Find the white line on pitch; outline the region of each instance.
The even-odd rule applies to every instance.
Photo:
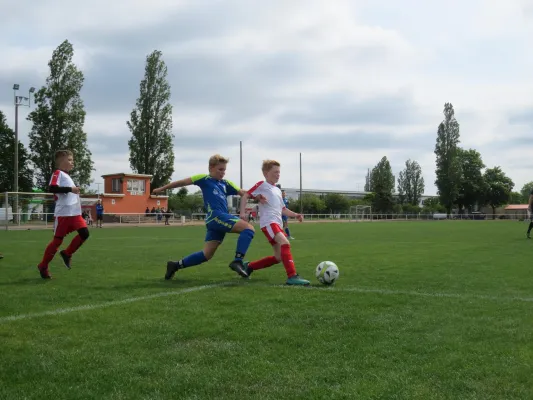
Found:
[[[447,293],[437,292],[425,292],[413,291],[372,288],[344,287],[329,286],[312,286],[310,287],[298,287],[299,289],[306,290],[314,290],[338,292],[349,292],[364,293],[388,295],[401,295],[425,297],[438,298],[472,299],[498,301],[508,301],[533,302],[533,297],[507,296],[496,296],[476,294]],[[279,288],[295,288],[287,285],[253,285],[255,286],[259,286]]]
[[[232,285],[235,282],[226,282],[222,283],[198,286],[183,289],[158,293],[150,295],[128,298],[121,300],[111,301],[103,303],[97,303],[58,309],[36,313],[21,314],[3,317],[0,317],[0,324],[21,320],[30,319],[47,316],[51,316],[81,311],[85,311],[109,307],[158,298],[183,294],[209,289]]]

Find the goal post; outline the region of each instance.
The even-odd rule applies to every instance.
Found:
[[[372,213],[371,206],[367,205],[357,205],[355,206],[351,206],[350,209],[350,221],[371,221],[372,219]]]

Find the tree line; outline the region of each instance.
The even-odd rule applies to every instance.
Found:
[[[393,197],[395,182],[391,167],[387,157],[383,157],[367,176],[365,187],[365,191],[372,192],[371,204],[374,212],[385,213],[403,211],[421,211],[429,209],[446,212],[449,216],[454,209],[460,214],[485,206],[491,206],[494,215],[496,208],[509,203],[527,203],[530,191],[533,187],[533,182],[526,183],[520,192],[513,192],[514,183],[498,165],[487,169],[478,150],[460,147],[460,126],[451,103],[446,103],[444,107],[444,118],[438,127],[434,152],[436,156],[436,177],[435,184],[438,190],[438,201],[426,201],[427,206],[423,208],[419,207],[421,196],[424,192],[425,187],[421,168],[417,161],[410,160],[406,161],[404,170],[400,172],[397,182],[397,201]]]
[[[73,62],[74,46],[66,39],[55,49],[49,62],[49,74],[44,85],[36,91],[34,98],[35,108],[29,113],[27,120],[31,122],[28,149],[19,140],[19,191],[31,192],[34,186],[45,191],[55,168],[54,154],[57,149],[71,149],[75,156],[75,167],[71,174],[74,180],[86,194],[92,181],[91,175],[94,170],[94,164],[84,128],[86,114],[80,93],[84,84],[84,74]],[[138,98],[126,124],[131,134],[128,142],[130,167],[134,173],[153,175],[151,187],[159,187],[169,182],[174,170],[174,156],[173,149],[171,89],[167,79],[167,69],[160,51],[155,50],[146,57],[145,73],[140,85]],[[0,110],[0,186],[0,192],[13,191],[14,177],[14,157],[15,133],[8,125],[4,113]]]

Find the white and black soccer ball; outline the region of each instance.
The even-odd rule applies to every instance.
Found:
[[[335,263],[331,261],[324,261],[319,263],[316,269],[316,277],[320,283],[327,285],[334,284],[339,277],[340,273],[339,269]]]

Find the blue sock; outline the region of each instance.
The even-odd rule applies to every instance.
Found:
[[[180,261],[180,267],[183,268],[190,267],[196,265],[198,265],[207,261],[207,260],[203,252],[204,251],[199,251],[195,253],[193,253],[184,258]]]
[[[250,229],[246,229],[241,232],[237,241],[237,247],[236,251],[235,260],[242,260],[244,257],[249,247],[254,236],[254,232]]]
[[[287,236],[291,237],[290,232],[288,226],[286,229],[285,227],[285,232],[287,235]]]

